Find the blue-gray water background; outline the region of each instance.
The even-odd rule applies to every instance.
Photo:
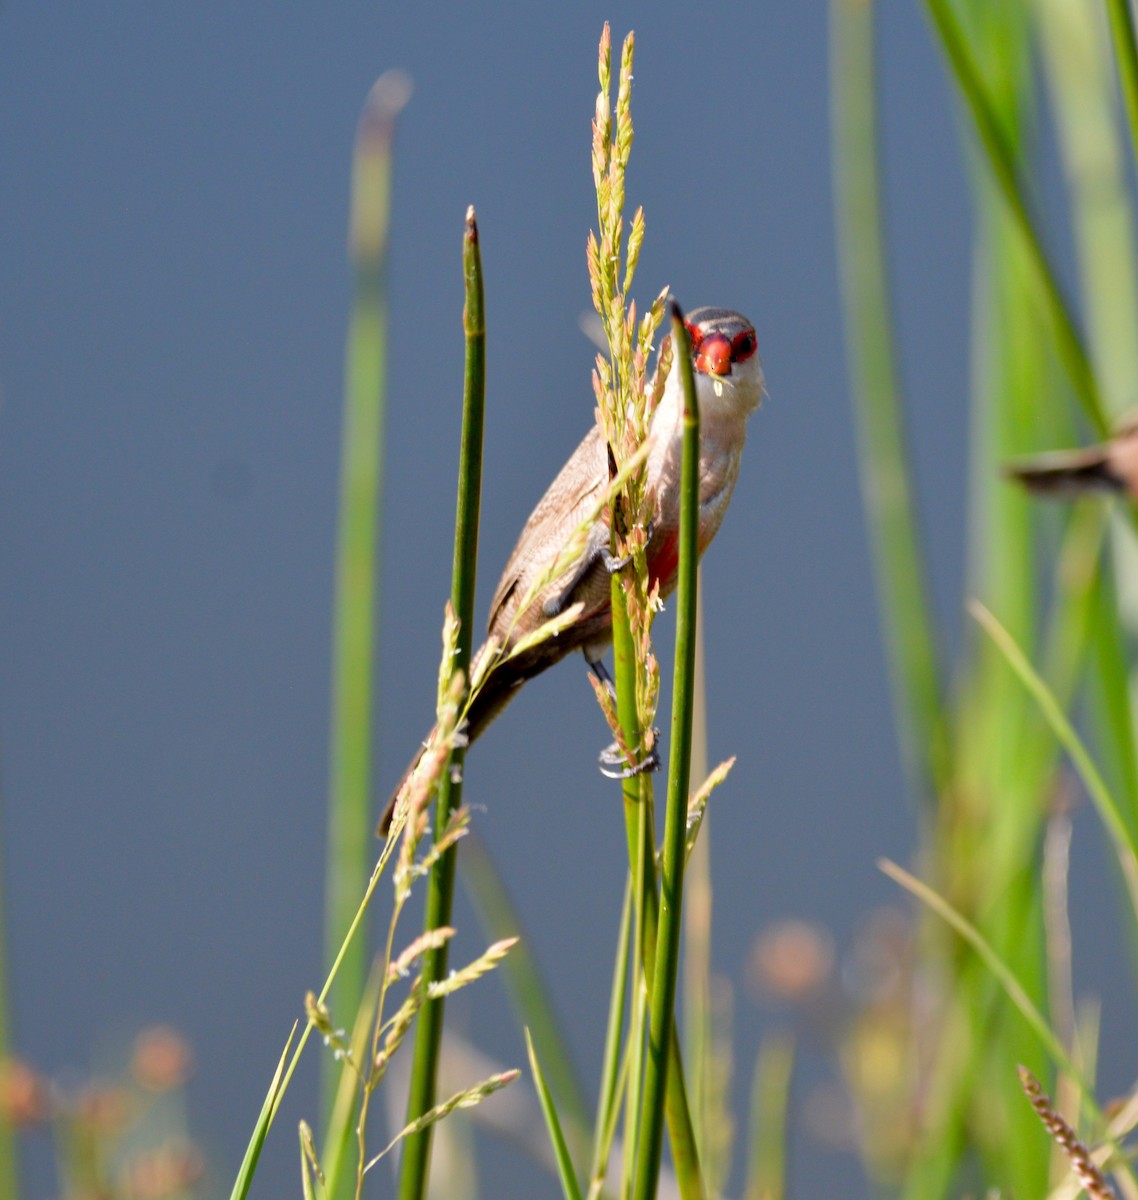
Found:
[[[460,236],[466,204],[478,208],[486,276],[489,385],[478,621],[523,519],[592,418],[584,240],[595,213],[589,164],[596,44],[603,18],[638,32],[630,202],[645,204],[649,226],[636,289],[643,300],[667,282],[684,305],[721,304],[745,311],[757,325],[771,399],[755,417],[734,506],[704,566],[712,759],[740,756],[714,807],[715,965],[735,985],[740,1105],[761,1032],[773,1019],[748,997],[745,960],[757,929],[788,914],[821,920],[843,946],[874,907],[897,898],[873,861],[910,852],[914,830],[898,763],[859,494],[839,316],[830,191],[826,5],[485,5],[151,3],[5,5],[0,18],[0,738],[6,902],[17,1050],[48,1071],[77,1074],[98,1066],[133,1029],[158,1019],[180,1026],[196,1047],[193,1116],[223,1185],[231,1178],[302,992],[320,981],[332,573],[348,274],[344,235],[355,119],[372,80],[387,67],[406,67],[416,88],[398,131],[390,273],[391,348],[377,749],[383,795],[429,723],[450,557],[462,368]],[[626,855],[618,802],[593,765],[606,731],[574,661],[532,685],[471,756],[467,794],[552,982],[592,1092]],[[940,609],[956,630],[962,593],[969,211],[950,93],[918,5],[886,5],[880,21],[888,216],[920,483]],[[453,1007],[460,1028],[504,1063],[525,1059],[496,980]],[[316,1111],[309,1071],[271,1140],[256,1195],[297,1194],[295,1118]],[[857,1164],[795,1136],[793,1194],[858,1193]],[[556,1194],[553,1180],[494,1152],[480,1157],[488,1194]],[[808,1047],[798,1099],[828,1073]],[[468,905],[459,904],[467,951],[479,944]],[[34,1195],[50,1189],[41,1152]]]

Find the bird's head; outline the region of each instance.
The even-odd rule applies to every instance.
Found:
[[[724,408],[747,415],[760,405],[763,393],[763,378],[754,327],[739,313],[724,308],[702,307],[687,313],[685,323],[690,339],[700,407]]]

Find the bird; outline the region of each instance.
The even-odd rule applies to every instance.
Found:
[[[602,501],[610,479],[609,449],[597,424],[591,427],[531,513],[504,568],[490,606],[487,636],[502,648],[502,656],[470,703],[463,731],[468,745],[477,739],[528,681],[579,648],[593,671],[607,680],[601,659],[612,638],[611,583],[610,530],[602,518],[592,521],[581,554],[531,598],[533,587],[550,572],[570,540]],[[689,335],[700,416],[698,549],[702,555],[721,525],[738,477],[748,418],[759,406],[764,394],[764,380],[753,323],[736,311],[715,307],[693,309],[683,322]],[[682,374],[673,360],[650,427],[646,474],[651,517],[645,554],[650,586],[658,581],[661,600],[675,588],[678,565],[679,499],[683,420]],[[580,608],[559,633],[507,659],[510,649],[549,620],[574,607]],[[419,761],[422,750],[410,762],[386,807],[377,832],[387,834],[401,788]],[[657,368],[668,358],[662,343]]]
[[[1102,491],[1128,494],[1132,499],[1138,499],[1138,413],[1128,419],[1109,440],[1095,446],[1065,451],[1054,451],[1008,464],[1005,468],[1006,475],[1018,480],[1033,492],[1051,495],[1077,495],[1092,491]]]

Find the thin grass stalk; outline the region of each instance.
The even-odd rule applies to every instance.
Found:
[[[463,242],[464,299],[463,322],[466,346],[462,427],[451,601],[460,623],[454,665],[469,681],[480,503],[485,387],[485,327],[479,238],[474,209],[467,210]],[[445,1001],[441,997],[425,1003],[416,1023],[415,1045],[406,1124],[420,1120],[435,1104],[438,1061]],[[453,900],[457,848],[453,846],[436,861],[428,881],[424,928],[429,931],[449,924]],[[399,1185],[400,1200],[418,1200],[426,1193],[432,1129],[429,1125],[405,1138]],[[442,838],[452,814],[461,804],[463,748],[454,750],[451,770],[445,771],[439,785],[435,817],[435,837]],[[447,971],[447,947],[445,943],[425,956],[424,977],[429,981],[442,981]]]
[[[505,886],[486,844],[473,827],[466,835],[460,873],[487,939],[492,942],[515,936],[521,939],[499,968],[520,1024],[528,1029],[552,1092],[561,1107],[566,1135],[576,1154],[583,1149],[590,1120],[583,1090],[573,1062],[568,1052],[568,1039],[549,988],[522,932],[526,926]]]
[[[690,853],[686,873],[684,916],[684,1007],[683,1020],[685,1060],[691,1087],[690,1102],[700,1160],[710,1189],[714,1194],[715,1184],[709,1123],[713,1118],[715,1100],[713,1096],[714,1046],[711,995],[711,927],[713,898],[710,871],[710,833],[705,816],[698,838]],[[697,565],[697,595],[695,668],[691,760],[692,778],[706,779],[708,769],[706,697],[702,597],[702,572]]]
[[[352,1061],[341,1058],[339,1082],[328,1119],[328,1125],[320,1161],[324,1176],[327,1194],[334,1197],[344,1188],[346,1194],[351,1194],[350,1179],[354,1172],[347,1167],[348,1151],[355,1128],[361,1082],[358,1070],[354,1065],[368,1061],[368,1045],[373,1016],[380,999],[385,964],[379,957],[374,960],[361,1003],[355,1015],[350,1041]]]
[[[684,395],[676,612],[677,616],[671,730],[671,749],[667,790],[658,943],[650,1003],[649,1041],[644,1092],[644,1105],[634,1194],[641,1200],[651,1200],[657,1186],[662,1148],[669,1036],[673,1023],[680,952],[687,807],[690,778],[696,632],[699,493],[699,440],[700,418],[687,331],[679,305],[673,299],[671,309],[675,369],[681,371]]]
[[[637,919],[634,903],[633,921],[632,956],[628,964],[632,984],[627,1045],[629,1067],[625,1080],[625,1093],[623,1106],[624,1140],[621,1166],[620,1193],[621,1200],[631,1200],[637,1156],[637,1141],[639,1136],[645,1041],[645,1020],[647,992],[643,976],[644,949],[643,944],[644,924]],[[633,896],[638,885],[633,879]]]
[[[1138,45],[1136,41],[1133,11],[1129,0],[1105,0],[1107,9],[1115,55],[1135,159],[1138,163]]]
[[[251,1185],[264,1141],[281,1104],[314,1027],[309,1019],[297,1039],[299,1021],[293,1024],[262,1106],[231,1193],[231,1200],[244,1200]],[[382,849],[340,948],[316,999],[317,1005],[325,1005],[342,963],[364,923],[364,918],[379,880],[398,844],[397,839],[390,839]]]
[[[969,110],[983,153],[1010,215],[1023,238],[1053,324],[1057,350],[1087,416],[1096,433],[1105,437],[1108,427],[1097,380],[1071,308],[1045,250],[1042,237],[1033,218],[1011,150],[950,0],[926,0],[926,5],[944,49],[959,90]]]
[[[970,611],[999,649],[1012,669],[1035,700],[1056,737],[1065,748],[1086,788],[1113,845],[1123,876],[1136,921],[1138,921],[1138,837],[1125,820],[1119,806],[1090,755],[1051,691],[1028,661],[1021,648],[993,615],[981,604],[972,602]]]
[[[626,884],[619,927],[601,1072],[601,1080],[594,1125],[592,1157],[590,1168],[590,1194],[599,1193],[601,1183],[606,1177],[612,1138],[616,1125],[614,1114],[619,1104],[624,1016],[627,999],[632,933],[632,879],[630,875]]]
[[[683,1027],[685,1062],[690,1089],[689,1102],[695,1129],[701,1172],[709,1195],[720,1195],[730,1174],[732,1154],[729,1037],[723,1035],[713,989],[711,940],[713,897],[711,874],[710,811],[707,807],[694,832],[689,825],[687,866],[685,871],[684,934],[683,950],[684,996]],[[692,731],[691,778],[704,787],[709,779],[702,570],[697,565],[697,595],[695,673]]]
[[[750,1157],[743,1200],[783,1200],[786,1193],[787,1118],[795,1051],[794,1038],[786,1032],[774,1032],[763,1039],[757,1060],[750,1098]]]
[[[265,1138],[276,1116],[314,1027],[309,1020],[297,1039],[299,1023],[294,1022],[269,1087],[231,1193],[231,1200],[244,1200],[251,1185]],[[325,1004],[342,963],[364,922],[364,917],[379,880],[397,843],[393,838],[385,846],[372,872],[365,890],[335,960],[332,964],[317,999],[319,1005]]]
[[[927,804],[945,789],[950,773],[950,755],[943,716],[937,629],[930,601],[909,461],[905,409],[899,382],[885,253],[879,181],[881,160],[876,105],[877,81],[873,0],[831,0],[831,84],[836,214],[847,348],[854,390],[862,490],[873,545],[882,625],[887,647],[900,740],[913,794]]]
[[[409,98],[409,82],[402,72],[384,73],[372,87],[358,126],[353,166],[349,247],[354,273],[354,295],[346,352],[346,388],[342,435],[340,497],[333,638],[331,749],[325,892],[324,955],[329,967],[340,949],[368,877],[373,840],[371,807],[373,692],[382,489],[387,337],[386,265],[389,229],[392,147],[397,116]],[[367,969],[368,941],[365,930],[342,961],[334,999],[339,1010],[354,1013],[362,997]],[[329,1113],[339,1078],[339,1065],[330,1057],[323,1059],[321,1086],[324,1113]]]

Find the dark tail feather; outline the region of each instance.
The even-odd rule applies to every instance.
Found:
[[[1060,452],[1008,465],[1005,469],[1006,476],[1016,479],[1033,492],[1046,495],[1075,495],[1089,491],[1122,491],[1125,483],[1111,469],[1104,450],[1099,447],[1084,451]]]
[[[472,703],[463,731],[466,736],[468,745],[473,743],[513,698],[519,688],[530,675],[500,672],[496,675],[491,675]],[[418,765],[427,742],[436,730],[434,726],[403,773],[388,801],[376,831],[378,837],[386,837],[390,827],[399,795],[408,779]]]

